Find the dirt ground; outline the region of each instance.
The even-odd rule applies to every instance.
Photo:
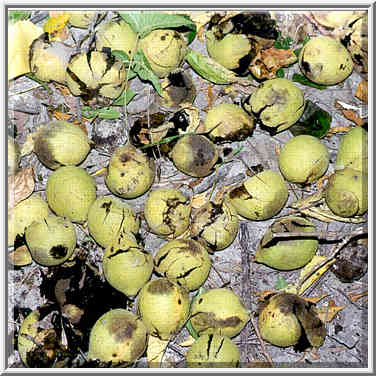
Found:
[[[318,297],[328,294],[317,303],[317,307],[344,306],[330,322],[325,323],[327,333],[324,344],[317,349],[308,349],[302,352],[291,347],[280,348],[261,340],[252,324],[257,322],[259,299],[256,293],[276,289],[280,280],[294,284],[302,270],[280,271],[255,262],[254,255],[261,238],[275,218],[257,222],[241,218],[239,233],[230,247],[211,255],[213,267],[203,287],[207,289],[225,286],[239,295],[254,317],[233,340],[241,351],[241,367],[271,367],[270,358],[274,367],[306,367],[347,368],[368,366],[368,307],[367,296],[359,296],[368,289],[368,272],[358,280],[348,283],[341,282],[331,269],[304,293],[304,297]],[[168,186],[181,189],[190,196],[209,191],[215,185],[213,196],[224,187],[245,180],[249,174],[247,166],[260,166],[278,171],[278,150],[292,135],[288,130],[272,136],[257,125],[253,134],[244,141],[223,145],[235,150],[242,147],[232,163],[224,164],[214,173],[202,179],[191,178],[177,170],[169,159],[163,157],[155,162],[160,173],[151,189]],[[9,130],[14,126],[16,142],[20,145],[25,143],[27,135],[35,131],[36,127],[52,120],[54,111],[64,108],[71,116],[71,120],[79,119],[81,100],[53,83],[48,83],[48,90],[28,77],[22,76],[10,82],[8,96]],[[14,267],[9,263],[8,276],[8,335],[9,341],[8,368],[24,368],[17,350],[16,341],[20,326],[27,313],[51,301],[51,285],[62,267],[43,267],[34,262],[24,267]],[[107,166],[109,158],[115,149],[127,142],[127,128],[131,128],[136,120],[159,109],[155,99],[157,95],[151,85],[136,78],[131,81],[130,88],[138,93],[127,107],[127,117],[122,107],[116,107],[122,116],[116,120],[97,119],[83,123],[91,140],[98,140],[81,166],[92,174]],[[335,106],[335,101],[341,101],[366,110],[366,106],[354,96],[355,90],[364,77],[355,70],[344,82],[321,90],[296,83],[304,92],[304,96],[331,114],[332,118],[331,128],[355,125]],[[221,103],[240,103],[256,89],[252,86],[232,85],[233,89],[229,95],[225,85],[214,85],[200,77],[185,63],[183,68],[191,73],[197,92],[194,105],[200,109],[200,117],[204,119],[208,108]],[[75,267],[93,270],[92,275],[105,284],[101,268],[103,251],[88,234],[87,226],[76,225],[77,240],[76,254],[79,259]],[[94,301],[90,304],[113,308],[126,307],[136,313],[136,299],[132,301],[101,286],[97,291],[98,297],[92,292],[86,292]],[[168,345],[161,367],[184,367],[184,355],[188,348],[180,345],[189,335],[188,330],[184,328]],[[21,158],[21,168],[33,167],[34,172],[35,190],[45,197],[45,189],[48,177],[53,172],[42,164],[33,152]],[[303,15],[285,11],[276,14],[278,25],[283,35],[288,35],[301,24],[309,25],[308,31],[314,35],[321,33]],[[347,223],[334,220],[326,223],[313,218],[317,231],[337,233],[337,240],[361,227],[367,233],[367,216],[364,223]],[[146,222],[142,219],[140,233],[145,243],[145,250],[154,255],[165,241],[149,232]],[[334,163],[342,133],[336,133],[321,140],[330,152],[330,163],[327,176],[334,171]],[[290,183],[288,203],[318,190],[316,183],[304,189]],[[331,255],[339,241],[321,239],[317,254],[325,256]],[[73,45],[80,40],[84,41],[81,47],[85,47],[88,30],[72,29],[72,35],[64,42]],[[111,194],[104,182],[104,173],[94,177],[97,185],[97,196]],[[141,215],[147,194],[127,201],[137,213]],[[69,363],[69,367],[85,367],[85,351],[80,351]],[[205,43],[196,38],[190,47],[206,55]],[[291,78],[294,73],[301,73],[296,64],[285,70],[286,78]],[[147,367],[146,354],[133,365],[140,368]],[[34,11],[31,19],[42,18],[47,12]],[[281,217],[291,212],[287,204],[277,217]],[[103,22],[112,18],[114,12],[108,12]],[[348,250],[345,257],[355,257],[352,251]],[[39,26],[46,22],[44,18],[39,21]],[[56,321],[63,326],[63,318]]]

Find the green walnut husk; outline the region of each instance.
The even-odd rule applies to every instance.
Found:
[[[153,161],[147,157],[147,155],[139,151],[133,145],[126,145],[116,149],[110,160],[107,171],[107,175],[105,180],[107,186],[111,192],[123,198],[129,199],[139,197],[149,190],[154,181],[155,175],[155,166]]]
[[[186,366],[189,368],[237,368],[240,362],[240,352],[236,345],[227,337],[216,334],[204,334],[195,341],[186,353]]]
[[[336,171],[329,179],[325,191],[325,199],[328,206],[332,211],[333,213],[342,217],[351,217],[364,214],[368,208],[368,174],[364,174],[359,171],[349,168],[344,168],[346,169]]]
[[[339,146],[335,165],[335,169],[339,170],[343,169],[347,167],[364,173],[368,173],[368,132],[362,128],[357,126],[353,128],[349,131],[342,137],[341,142]]]
[[[103,362],[111,362],[111,366],[124,367],[129,366],[142,356],[146,348],[148,335],[147,329],[142,320],[134,314],[124,309],[119,308],[108,311],[99,318],[94,325],[90,333],[88,359],[97,359]]]
[[[37,368],[52,367],[58,356],[61,349],[57,334],[54,329],[47,329],[44,322],[42,322],[44,317],[49,313],[48,307],[42,307],[31,312],[24,320],[21,325],[18,335],[17,349],[21,359],[25,366],[29,368]]]
[[[46,40],[46,34],[42,34],[38,39],[34,40],[30,47],[30,53],[29,57],[30,61],[30,69],[36,79],[47,82],[54,81],[66,85],[66,70],[70,59],[73,52],[73,48],[59,41],[48,41],[48,37]]]
[[[304,94],[302,90],[297,87],[294,83],[287,79],[283,78],[275,78],[261,83],[254,93],[249,97],[243,107],[250,113],[253,113],[261,122],[265,126],[271,128],[275,132],[280,132],[287,129],[298,121],[304,111],[305,105]]]
[[[137,234],[140,226],[140,219],[135,214],[132,208],[126,203],[115,197],[108,195],[104,196],[98,197],[90,207],[88,213],[88,227],[90,234],[99,245],[105,248],[109,246],[119,235],[120,233],[127,232]]]
[[[288,197],[288,190],[285,182],[280,174],[273,170],[265,170],[254,176],[251,177],[235,188],[230,191],[226,196],[229,201],[241,216],[253,220],[264,220],[272,218],[275,215],[284,207]]]
[[[96,199],[96,188],[94,180],[88,173],[87,171],[81,168],[72,166],[65,166],[57,169],[49,176],[46,187],[46,191],[47,201],[51,209],[59,216],[66,217],[72,221],[81,223],[86,221],[89,209],[91,205]]]
[[[164,340],[168,339],[179,331],[185,323],[188,317],[190,304],[188,292],[183,288],[165,278],[160,278],[149,281],[141,290],[139,294],[138,305],[138,311],[150,334]]]
[[[369,16],[365,15],[354,22],[351,26],[346,32],[344,36],[341,41],[349,52],[354,62],[360,69],[359,69],[361,73],[368,73],[368,17]]]
[[[317,347],[321,346],[325,339],[326,334],[325,325],[318,317],[315,312],[312,304],[306,301],[298,295],[286,293],[279,293],[271,297],[268,303],[259,316],[258,323],[260,334],[263,339],[276,346],[285,347],[296,345],[300,340],[304,331],[308,341],[312,346]]]
[[[206,32],[206,44],[208,53],[210,57],[220,64],[226,68],[230,70],[234,70],[239,68],[241,59],[247,56],[250,52],[252,48],[251,44],[249,40],[246,35],[242,34],[228,34],[222,39],[217,39],[214,30],[210,30]]]
[[[207,279],[211,266],[211,261],[206,248],[197,241],[189,239],[176,239],[168,242],[160,248],[154,258],[155,271],[169,280],[176,283],[181,286],[190,291],[198,289]]]
[[[25,233],[26,242],[33,259],[39,264],[45,266],[53,266],[61,264],[70,258],[75,248],[76,242],[76,233],[73,225],[68,219],[52,216],[46,218],[37,222],[33,222],[26,230]]]
[[[239,222],[236,209],[233,206],[228,200],[224,200],[222,203],[216,204],[212,202],[209,202],[197,210],[192,219],[191,230],[192,236],[197,236],[205,240],[212,251],[219,251],[225,249],[231,244],[236,237],[239,227]]]
[[[20,160],[20,153],[19,148],[15,141],[10,137],[8,137],[8,176],[13,175],[17,172]]]
[[[68,21],[70,25],[78,28],[87,29],[93,22],[98,12],[94,11],[87,11],[83,12],[77,11],[71,11],[71,13]],[[99,17],[101,17],[103,13],[99,13]]]
[[[70,60],[67,69],[67,73],[66,77],[67,85],[73,95],[77,96],[81,96],[86,103],[95,98],[106,98],[115,99],[124,91],[125,87],[126,69],[124,65],[113,57],[108,56],[105,52],[92,51],[87,54],[83,52],[73,55]]]
[[[315,182],[325,173],[329,165],[329,153],[326,147],[322,144],[320,140],[315,137],[308,135],[301,135],[289,139],[283,146],[280,153],[278,162],[280,170],[285,179],[290,182],[295,183],[309,184]]]
[[[218,152],[215,145],[207,138],[202,135],[186,135],[178,140],[174,146],[170,154],[176,168],[186,174],[195,177],[204,177],[213,172],[213,167],[218,159]]]
[[[295,216],[289,216],[275,221],[266,232],[260,242],[256,251],[255,260],[278,270],[291,270],[303,267],[311,261],[317,250],[318,246],[318,241],[316,237],[308,238],[303,237],[279,238],[273,238],[273,233],[315,232],[316,228],[310,221],[304,218]]]
[[[31,196],[17,204],[9,214],[8,217],[8,246],[13,246],[17,235],[22,236],[24,233],[26,228],[35,221],[38,221],[48,217],[49,213],[48,206],[46,202],[37,194],[32,194]]]
[[[122,232],[114,242],[106,248],[103,259],[103,269],[105,277],[109,284],[117,290],[129,297],[135,296],[138,292],[146,283],[150,278],[154,267],[152,256],[145,251],[137,242],[135,236],[131,233]]]
[[[328,36],[320,36],[309,40],[305,45],[304,45],[299,54],[299,65],[302,72],[309,80],[318,84],[329,85],[335,85],[346,79],[352,72],[354,65],[350,54],[340,42]]]
[[[163,237],[177,237],[188,229],[191,210],[190,200],[180,191],[176,189],[164,188],[151,191],[146,201],[144,211],[145,219],[151,231],[156,234]]]
[[[191,76],[189,73],[182,70],[177,70],[176,72],[172,72],[161,82],[162,94],[161,96],[157,96],[156,100],[158,104],[163,110],[176,111],[181,109],[180,105],[191,104],[193,103],[196,96],[196,89]]]
[[[171,72],[175,71],[181,64],[184,58],[186,51],[186,41],[180,33],[174,30],[154,30],[148,34],[145,38],[141,39],[140,46],[154,73],[161,78],[166,77]]]
[[[105,48],[109,48],[113,51],[118,50],[126,52],[129,57],[133,56],[137,46],[137,35],[132,29],[130,25],[123,20],[120,20],[108,22],[99,27],[96,36],[96,49],[101,52]]]
[[[203,334],[217,334],[229,337],[235,337],[244,328],[249,318],[247,311],[240,299],[234,292],[226,288],[214,288],[206,291],[197,298],[194,302],[191,309],[191,323],[194,329],[200,336]]]
[[[82,129],[75,125],[66,121],[59,120],[57,121],[52,121],[41,128],[38,132],[34,142],[34,151],[37,155],[39,160],[50,169],[56,169],[62,166],[72,166],[77,165],[84,161],[90,150],[90,142],[88,137]]]
[[[208,111],[202,132],[208,133],[209,138],[216,142],[226,142],[241,141],[243,140],[252,134],[254,127],[254,117],[243,110],[240,106],[234,104],[224,103],[215,106]]]

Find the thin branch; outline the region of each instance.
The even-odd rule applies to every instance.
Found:
[[[327,257],[324,261],[319,264],[314,268],[306,275],[304,277],[302,280],[300,280],[297,286],[297,290],[298,292],[301,288],[304,282],[306,281],[320,269],[332,260],[336,258],[336,257],[345,245],[350,242],[351,239],[357,236],[368,233],[366,229],[365,231],[361,226],[360,228],[345,236],[341,242],[333,248],[331,255]]]

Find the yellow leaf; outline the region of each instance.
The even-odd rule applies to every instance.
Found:
[[[49,34],[49,38],[50,40],[54,40],[61,39],[61,38],[65,31],[66,26],[70,17],[70,13],[62,13],[49,18],[43,27],[43,31],[48,33]]]
[[[306,290],[324,274],[336,260],[334,259],[325,264],[303,283],[298,292],[299,295],[303,294],[305,290]],[[311,261],[311,262],[307,264],[301,272],[298,282],[296,286],[298,287],[301,281],[310,273],[320,264],[324,262],[327,258],[325,256],[321,256],[315,255]]]
[[[153,336],[149,336],[148,340],[147,353],[147,358],[148,364],[150,368],[160,368],[161,366],[162,359],[166,350],[169,340],[162,340],[158,338]]]
[[[29,21],[19,21],[14,24],[9,26],[8,33],[8,81],[19,76],[30,72],[29,57],[29,51],[31,43],[43,33],[43,30]]]
[[[33,152],[34,147],[34,143],[35,133],[31,133],[27,134],[25,143],[22,146],[20,152],[20,156],[22,157],[27,155]]]
[[[179,343],[179,346],[184,347],[188,347],[192,346],[192,345],[195,341],[195,339],[191,336],[189,335],[183,342]]]
[[[345,308],[345,306],[336,306],[334,301],[330,299],[328,306],[326,307],[315,307],[315,311],[318,316],[322,322],[331,322],[338,312],[339,312]]]
[[[107,168],[102,168],[92,173],[91,176],[93,176],[93,177],[101,175],[107,172]]]

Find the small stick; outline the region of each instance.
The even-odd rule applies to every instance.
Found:
[[[307,280],[319,270],[329,262],[334,259],[346,244],[353,238],[359,235],[367,233],[363,228],[358,228],[358,229],[344,237],[342,241],[336,246],[334,247],[332,252],[330,256],[325,260],[319,264],[312,270],[306,275],[304,277],[298,284],[297,289],[297,291],[299,291],[305,281]]]
[[[307,238],[313,237],[321,239],[332,240],[338,240],[338,239],[343,237],[343,234],[339,234],[338,232],[328,231],[317,231],[315,232],[280,232],[274,233],[272,234],[272,238],[281,238],[302,237],[309,237]]]
[[[270,355],[266,349],[264,342],[261,337],[260,333],[256,324],[255,324],[253,315],[251,313],[250,318],[250,320],[254,328],[259,341],[264,355],[271,366],[271,367],[275,368],[274,367],[273,361]]]

